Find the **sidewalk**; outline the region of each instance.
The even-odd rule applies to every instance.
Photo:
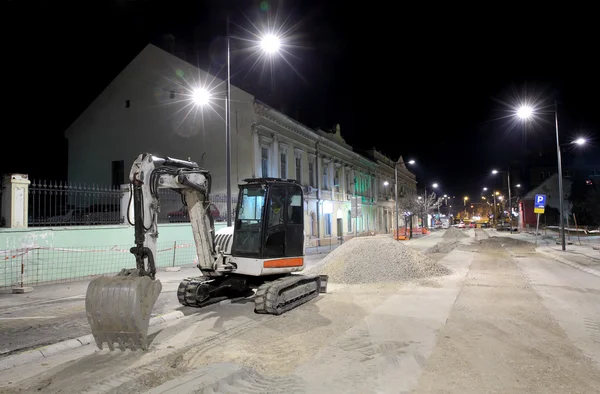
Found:
[[[582,236],[582,245],[580,245],[576,238],[571,237],[572,244],[567,244],[564,252],[562,246],[559,242],[558,234],[553,234],[549,236],[537,235],[537,252],[551,258],[594,275],[600,277],[600,243],[596,243],[596,237],[590,237],[585,242]],[[517,233],[511,234],[507,232],[501,232],[491,229],[486,231],[488,235],[492,236],[513,238],[532,243],[535,243],[536,239],[535,234],[527,233]]]

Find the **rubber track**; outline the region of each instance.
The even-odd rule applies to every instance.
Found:
[[[207,300],[199,303],[196,299],[196,289],[205,282],[205,278],[200,277],[185,278],[180,284],[178,288],[177,295],[179,302],[182,305],[191,307],[200,308],[208,306],[222,301],[229,298],[225,296],[210,298]]]
[[[266,314],[279,315],[288,311],[315,298],[319,295],[320,283],[321,279],[319,275],[290,275],[262,285],[257,289],[255,297],[255,312],[261,314]],[[290,299],[283,301],[285,299],[284,295],[290,296]]]

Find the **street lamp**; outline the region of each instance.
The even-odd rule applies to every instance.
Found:
[[[227,16],[226,21],[227,72],[226,81],[225,116],[226,140],[226,187],[227,199],[226,203],[227,217],[227,226],[230,227],[232,223],[231,171],[231,63],[230,65],[231,54],[230,41],[231,37],[229,29],[230,25],[229,16]],[[267,34],[262,36],[260,43],[260,47],[265,54],[272,55],[277,54],[281,46],[281,42],[280,38],[272,34]],[[211,96],[210,92],[205,88],[200,87],[193,90],[192,95],[192,101],[199,106],[205,106],[210,103]]]
[[[487,187],[483,187],[483,191],[487,191],[489,189]]]
[[[509,231],[512,233],[512,203],[511,193],[510,176],[510,169],[509,167],[508,171],[504,171],[492,170],[492,174],[497,174],[500,172],[506,172],[507,176],[508,189],[509,199]],[[523,109],[524,113],[525,113],[529,110],[525,109]]]
[[[561,238],[562,250],[565,251],[566,249],[565,230],[564,225],[564,201],[563,203],[564,196],[563,187],[561,154],[559,138],[558,117],[557,102],[555,99],[554,106],[555,128],[556,138],[557,160],[558,171],[559,191],[560,226],[561,230]],[[524,105],[517,110],[517,116],[525,121],[531,118],[534,114],[534,109],[528,106]],[[586,142],[581,140],[582,143],[577,143],[581,145]]]
[[[586,144],[587,140],[585,138],[581,138],[581,137],[573,141],[573,143],[581,146],[582,145]]]
[[[399,213],[398,190],[398,165],[400,164],[404,164],[404,162],[399,160],[395,163],[394,167],[395,175],[395,193],[396,225],[396,233],[395,238],[399,240],[398,234],[399,232]],[[412,159],[408,161],[408,164],[413,165],[415,164],[415,160]],[[387,181],[383,184],[385,185],[389,184]],[[412,224],[411,226],[411,237],[412,235]]]

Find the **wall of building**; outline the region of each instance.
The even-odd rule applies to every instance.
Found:
[[[69,142],[69,181],[76,182],[95,183],[105,185],[111,184],[112,161],[124,160],[124,181],[128,182],[129,169],[138,154],[146,152],[158,155],[193,160],[211,170],[213,185],[213,193],[225,193],[225,159],[224,84],[219,80],[214,80],[191,65],[149,44],[115,79],[82,115],[65,131]],[[251,176],[251,168],[245,165],[245,159],[253,151],[250,130],[253,119],[252,96],[232,86],[231,123],[232,190],[237,193],[237,184],[240,180]],[[200,111],[190,100],[190,91],[182,87],[199,80],[211,82],[215,99],[211,107]]]
[[[212,194],[225,194],[225,137],[223,101],[217,101],[209,111],[196,111],[188,99],[190,92],[181,87],[192,81],[212,81],[215,96],[223,92],[223,84],[189,64],[153,46],[149,45],[130,63],[66,132],[69,143],[69,180],[76,182],[112,184],[112,162],[123,160],[125,183],[133,160],[142,152],[193,160],[209,170],[213,180]],[[389,232],[395,225],[394,205],[390,198],[394,189],[394,162],[375,151],[370,158],[360,155],[344,142],[339,129],[333,134],[311,129],[282,114],[254,100],[252,96],[232,86],[231,162],[232,166],[232,193],[237,196],[237,184],[246,178],[266,176],[296,179],[296,158],[300,159],[301,167],[298,180],[305,189],[305,232],[313,238],[332,238],[368,231]],[[399,169],[400,191],[414,189],[416,184],[415,176],[402,165]],[[349,218],[352,198],[358,198],[362,213],[356,218]],[[262,161],[264,147],[268,155],[268,166],[264,175]],[[313,163],[314,181],[309,180],[309,163]],[[286,159],[285,168],[281,165],[282,153]],[[382,186],[385,181],[389,182],[389,187]]]

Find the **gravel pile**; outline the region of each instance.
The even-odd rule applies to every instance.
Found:
[[[425,254],[438,253],[448,253],[450,252],[460,245],[460,241],[454,240],[450,241],[441,242],[429,248],[425,251]]]
[[[442,237],[445,238],[455,238],[453,239],[462,238],[466,238],[469,236],[463,232],[463,231],[453,227],[448,228]]]
[[[505,237],[490,237],[490,238],[479,240],[480,249],[497,249],[505,247],[518,247],[526,249],[535,250],[534,244],[529,242],[513,238]]]
[[[329,281],[334,283],[353,284],[387,282],[395,282],[450,274],[451,270],[437,263],[420,252],[410,248],[388,237],[366,237],[364,238],[354,238],[335,249],[323,260],[323,264],[309,271],[311,273],[329,275]]]

